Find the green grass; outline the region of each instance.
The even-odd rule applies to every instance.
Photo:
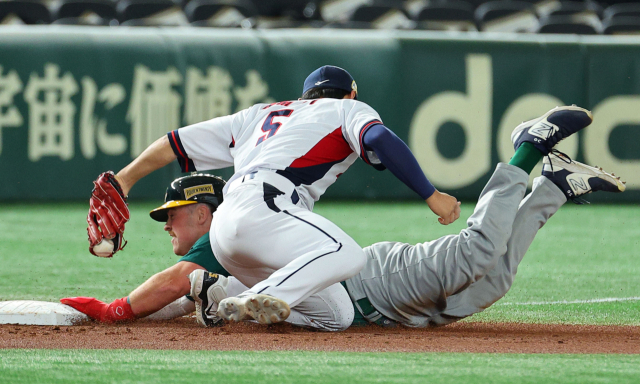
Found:
[[[192,383],[196,382],[243,383],[428,383],[433,381],[463,383],[636,383],[640,375],[640,355],[564,355],[413,353],[261,352],[163,351],[137,350],[0,350],[0,383]],[[640,324],[640,300],[597,303],[551,303],[558,301],[580,301],[607,298],[640,298],[640,265],[637,253],[640,229],[635,223],[640,215],[640,207],[611,205],[578,207],[568,204],[541,230],[521,266],[513,287],[506,297],[484,312],[469,318],[474,321],[511,321],[541,323],[605,324]],[[162,224],[149,219],[147,212],[157,204],[132,202],[132,219],[127,225],[126,238],[130,241],[125,250],[111,259],[96,258],[88,253],[85,218],[87,203],[57,204],[1,204],[0,210],[0,300],[28,299],[53,301],[66,296],[93,296],[107,301],[124,296],[153,274],[175,263],[177,257],[172,254],[169,238],[162,230]],[[377,241],[390,240],[417,243],[459,231],[472,211],[473,203],[463,204],[462,219],[449,226],[440,226],[424,204],[396,203],[322,203],[315,210],[338,224],[364,246]]]
[[[640,324],[640,264],[638,254],[640,206],[630,205],[603,205],[577,206],[567,204],[542,228],[521,265],[511,291],[501,300],[483,313],[471,317],[472,321],[510,321],[544,323],[601,324]],[[171,253],[170,237],[162,230],[163,225],[150,219],[147,212],[157,204],[132,202],[132,219],[127,225],[125,237],[130,243],[112,259],[102,259],[89,255],[85,219],[88,204],[84,202],[57,204],[0,204],[0,301],[23,299],[54,301],[65,296],[93,296],[108,301],[124,296],[153,274],[175,263],[177,257]],[[464,203],[461,219],[449,226],[440,225],[424,203],[372,203],[320,202],[314,210],[340,226],[363,246],[379,241],[390,240],[413,243],[426,241],[459,231],[472,211],[473,203]],[[532,302],[583,301],[606,298],[637,298],[632,300],[616,302],[533,305]]]
[[[431,382],[482,383],[636,383],[640,375],[640,355],[560,355],[393,353],[246,352],[106,350],[0,350],[0,376],[3,383],[201,383],[350,383],[427,383]]]

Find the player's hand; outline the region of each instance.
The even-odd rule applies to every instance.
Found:
[[[94,320],[105,323],[113,323],[119,321],[124,321],[136,318],[131,309],[130,305],[126,303],[126,298],[118,299],[113,302],[108,304],[92,297],[72,297],[59,299],[62,304],[68,305],[85,314]]]
[[[440,224],[445,225],[451,224],[459,218],[461,212],[460,205],[461,203],[454,197],[436,190],[426,201],[432,211],[439,217],[438,220]]]
[[[109,171],[101,174],[94,183],[94,187],[90,201],[90,207],[87,219],[88,226],[87,229],[89,241],[89,249],[91,253],[97,256],[93,249],[98,244],[104,239],[114,240],[114,248],[109,257],[114,253],[123,248],[126,243],[123,238],[124,227],[130,216],[124,193],[120,185],[113,172]]]

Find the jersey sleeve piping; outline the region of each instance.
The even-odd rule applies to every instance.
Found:
[[[182,172],[189,172],[196,171],[196,168],[193,162],[188,156],[180,139],[179,130],[174,130],[167,134],[171,147],[174,153],[177,157],[177,159],[181,168]]]
[[[374,166],[367,157],[366,155],[366,151],[364,147],[363,137],[367,130],[374,125],[378,124],[382,124],[382,122],[381,121],[376,119],[368,122],[361,128],[359,135],[359,139],[358,139],[360,150],[360,156],[363,160],[367,164]]]

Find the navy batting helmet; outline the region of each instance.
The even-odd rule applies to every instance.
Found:
[[[166,222],[168,218],[167,210],[172,208],[199,203],[206,203],[210,205],[215,209],[222,203],[223,199],[222,191],[226,183],[222,178],[216,176],[205,174],[193,174],[175,179],[167,189],[163,205],[151,211],[150,214],[151,218],[157,221]]]

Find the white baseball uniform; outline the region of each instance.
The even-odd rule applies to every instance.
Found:
[[[336,225],[311,211],[314,204],[331,184],[360,156],[366,162],[378,168],[382,165],[373,152],[366,152],[361,139],[368,128],[381,123],[379,115],[370,106],[355,100],[319,99],[280,102],[269,105],[259,104],[230,116],[221,117],[182,128],[168,134],[173,149],[184,171],[218,169],[233,165],[236,171],[225,187],[225,199],[214,216],[210,233],[212,249],[220,264],[250,289],[247,293],[268,294],[286,301],[293,309],[292,315],[308,326],[332,330],[344,329],[350,325],[355,313],[347,292],[339,283],[355,275],[364,266],[365,258],[362,248]],[[333,319],[327,319],[327,312],[333,315]]]

